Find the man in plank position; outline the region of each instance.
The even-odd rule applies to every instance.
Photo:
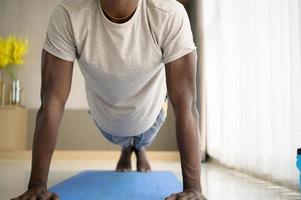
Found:
[[[14,199],[22,200],[37,199],[41,200],[58,199],[58,195],[47,191],[47,182],[50,164],[57,138],[59,127],[71,86],[74,60],[76,59],[84,77],[89,109],[89,113],[102,134],[111,142],[122,146],[121,155],[116,168],[117,171],[131,171],[131,155],[134,151],[137,158],[137,170],[143,172],[151,171],[151,167],[146,157],[145,149],[154,139],[166,117],[167,103],[167,97],[173,106],[176,123],[176,135],[180,154],[183,180],[183,191],[167,197],[168,200],[204,200],[201,187],[200,176],[199,133],[198,124],[199,116],[196,106],[196,64],[197,58],[188,16],[182,4],[174,0],[62,0],[54,9],[50,18],[47,33],[42,52],[42,63],[41,105],[37,114],[32,155],[32,168],[27,192]]]

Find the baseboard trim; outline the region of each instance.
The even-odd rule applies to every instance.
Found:
[[[120,151],[63,151],[59,150],[54,152],[52,159],[57,160],[114,160],[118,159],[120,155]],[[176,151],[147,151],[147,156],[152,160],[176,161],[180,161],[179,153]],[[0,160],[26,160],[31,159],[31,151],[0,151]]]

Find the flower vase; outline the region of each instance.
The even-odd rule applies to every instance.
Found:
[[[13,80],[12,84],[11,99],[11,104],[14,105],[20,105],[21,101],[21,85],[20,80]]]
[[[4,79],[3,73],[0,71],[0,106],[5,106],[6,102],[6,85]]]
[[[5,96],[6,92],[6,85],[3,81],[0,85],[1,85],[1,95],[0,93],[1,97],[1,106],[5,106],[6,94]]]
[[[2,78],[2,74],[0,70],[0,105],[3,105],[3,93],[2,89],[4,89],[2,87],[3,83]]]

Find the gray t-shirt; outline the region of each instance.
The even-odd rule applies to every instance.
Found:
[[[167,93],[165,73],[165,64],[175,60],[191,52],[196,49],[187,13],[182,4],[174,0],[138,0],[138,6],[134,14],[129,21],[121,24],[111,22],[103,13],[99,0],[61,0],[53,11],[49,21],[48,28],[43,48],[48,52],[64,60],[72,61],[76,59],[84,78],[88,104],[92,116],[98,125],[105,131],[117,136],[132,136],[137,135],[147,130],[151,127],[162,107]]]

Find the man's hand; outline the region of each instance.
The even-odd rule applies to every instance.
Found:
[[[203,192],[197,191],[191,191],[193,190],[189,191],[188,190],[186,191],[185,191],[178,193],[173,194],[166,198],[164,199],[167,200],[207,200],[205,196],[201,193]]]
[[[18,197],[11,199],[12,200],[29,200],[33,199],[46,200],[59,200],[59,196],[55,193],[52,193],[48,191],[46,187],[35,187],[33,188],[28,190],[24,193]]]

